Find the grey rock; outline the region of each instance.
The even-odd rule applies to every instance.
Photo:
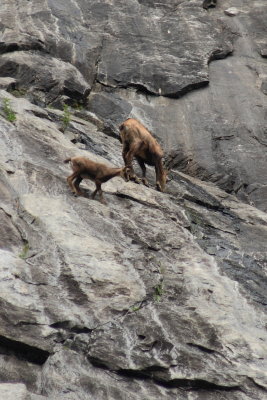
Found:
[[[41,55],[30,52],[20,51],[2,55],[0,63],[0,73],[2,76],[11,77],[16,79],[16,87],[22,89],[26,90],[29,98],[34,100],[36,104],[44,105],[51,103],[57,99],[59,95],[64,94],[69,96],[74,100],[84,100],[89,93],[90,87],[79,72],[71,65],[57,59],[45,55]]]
[[[227,15],[230,16],[234,16],[238,15],[240,11],[235,7],[231,7],[227,9],[223,12]]]
[[[267,95],[267,79],[266,79],[262,82],[261,87],[261,89],[264,94]]]
[[[0,397],[1,399],[10,400],[45,400],[45,397],[33,394],[33,393],[28,392],[26,387],[24,384],[18,383],[1,383],[0,386]]]
[[[260,52],[265,48],[265,20],[266,2],[236,1],[235,5],[241,12],[234,18],[228,18],[223,11],[234,4],[227,0],[205,11],[200,0],[154,2],[150,0],[89,2],[84,1],[3,0],[1,11],[0,170],[0,394],[22,400],[145,400],[263,400],[267,399],[266,239],[267,235],[266,192],[266,97],[262,85],[266,76],[266,63]],[[71,168],[62,162],[68,157],[80,155],[115,166],[123,166],[117,125],[129,116],[140,119],[155,135],[165,150],[165,161],[173,170],[165,194],[154,189],[154,169],[148,168],[149,188],[116,178],[103,185],[107,206],[89,198],[95,185],[88,180],[82,183],[86,197],[73,197],[66,182]],[[3,110],[3,101],[7,97],[17,118],[10,124]],[[69,104],[71,116],[66,132],[61,129],[64,104]]]
[[[1,77],[0,80],[0,89],[9,90],[13,90],[15,89],[16,81],[14,78],[6,77]]]
[[[0,384],[0,398],[8,400],[16,400],[14,399],[21,400],[26,400],[27,390],[25,385],[23,384],[9,384],[5,383],[7,384]]]
[[[96,113],[101,119],[105,121],[105,124],[103,128],[104,131],[114,137],[119,137],[118,130],[119,124],[123,122],[128,117],[132,110],[132,106],[130,102],[126,101],[119,96],[113,94],[105,93],[93,93],[90,97],[89,101],[89,105],[91,112]]]
[[[37,4],[24,0],[25,7],[16,8],[13,1],[9,5],[10,13],[3,23],[6,28],[3,35],[1,50],[7,57],[17,50],[46,55],[46,62],[42,63],[43,68],[49,75],[49,58],[70,62],[85,76],[90,86],[96,81],[112,87],[136,87],[154,94],[176,97],[194,88],[207,84],[209,80],[207,64],[213,56],[217,57],[229,54],[232,50],[231,35],[219,25],[203,15],[203,10],[199,6],[198,1],[167,3],[166,7],[156,6],[154,10],[153,23],[149,24],[150,18],[151,3],[130,0],[100,4],[94,2],[90,3],[80,0],[69,5],[62,2],[40,2],[40,13]],[[10,31],[7,26],[14,25],[18,19],[25,30],[19,32],[15,29]],[[197,23],[191,28],[191,15],[195,15]],[[11,69],[12,58],[7,66]],[[201,41],[203,36],[206,36],[205,42]],[[190,34],[191,29],[197,34]]]
[[[213,61],[209,65],[209,72],[210,80],[209,87],[191,92],[177,100],[159,97],[143,96],[133,91],[116,90],[116,105],[120,94],[121,100],[133,104],[129,117],[134,117],[140,120],[161,140],[167,152],[166,157],[168,164],[172,167],[196,177],[214,182],[228,192],[236,194],[244,201],[248,202],[253,201],[245,189],[250,185],[256,183],[261,186],[266,186],[265,172],[266,168],[266,117],[267,101],[261,81],[266,72],[266,64],[257,54],[265,39],[263,33],[265,26],[264,18],[266,7],[265,2],[259,2],[257,7],[249,8],[249,12],[243,13],[231,20],[222,14],[223,9],[219,8],[212,11],[214,16],[222,18],[232,31],[236,33],[235,51],[233,56],[222,60]],[[267,209],[265,197],[258,196],[255,205],[263,210]],[[94,99],[94,88],[89,97]],[[99,113],[105,114],[99,105]],[[246,2],[246,8],[251,3]]]
[[[95,160],[104,160],[97,154],[99,148],[114,165],[121,165],[121,147],[117,139],[106,135],[90,122],[74,116],[68,130],[86,139],[86,150],[80,150],[58,129],[52,115],[62,112],[48,109],[44,114],[24,99],[15,98],[3,91],[0,96],[9,95],[17,116],[14,126],[1,119],[1,165],[11,164],[13,174],[2,168],[0,203],[3,227],[8,234],[1,239],[1,321],[1,380],[25,383],[30,394],[50,399],[125,399],[125,390],[129,399],[157,398],[200,399],[250,399],[266,397],[265,355],[267,343],[265,306],[266,302],[265,273],[267,222],[266,214],[240,201],[209,183],[175,172],[166,194],[116,178],[104,185],[108,206],[86,198],[76,198],[71,195],[65,179],[70,170],[62,161],[68,156],[83,154]],[[87,193],[91,192],[93,183],[86,181]],[[151,168],[147,177],[152,183],[154,172]]]

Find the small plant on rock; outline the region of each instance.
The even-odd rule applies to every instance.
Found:
[[[22,251],[19,255],[20,258],[22,259],[26,259],[28,255],[29,249],[30,249],[28,241],[27,243],[26,241],[23,247]]]
[[[142,303],[143,302],[138,302],[140,303],[137,303],[134,305],[130,307],[129,311],[131,312],[135,312],[141,309]]]
[[[3,109],[4,115],[7,120],[12,123],[16,120],[16,115],[12,108],[11,109],[10,100],[11,99],[5,98],[3,100]]]
[[[76,100],[73,106],[76,111],[82,111],[84,108],[83,104],[80,102]]]
[[[163,282],[160,283],[156,286],[154,288],[154,292],[153,297],[156,302],[160,302],[162,296],[164,292],[163,286]]]
[[[62,131],[65,132],[65,131],[68,127],[70,123],[71,119],[71,113],[67,104],[64,104],[63,111],[62,120],[61,118],[62,127]]]
[[[15,89],[9,92],[15,97],[19,97],[17,98],[24,97],[26,94],[26,90],[21,88],[22,89]]]

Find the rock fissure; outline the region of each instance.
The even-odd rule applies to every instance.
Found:
[[[8,338],[4,336],[0,335],[0,353],[7,351],[13,353],[17,358],[26,360],[35,364],[41,365],[45,363],[48,358],[50,354],[49,352],[44,350],[24,343],[13,339]]]
[[[49,326],[55,329],[60,329],[78,334],[83,334],[85,333],[90,334],[94,329],[89,328],[81,326],[77,326],[72,324],[71,321],[58,321],[50,325]]]
[[[166,368],[154,366],[156,367],[151,367],[144,370],[136,371],[138,370],[120,370],[116,371],[119,375],[129,377],[136,379],[151,379],[156,382],[156,383],[165,387],[182,388],[188,391],[203,390],[210,390],[236,392],[241,392],[241,389],[239,385],[227,386],[219,385],[209,381],[198,379],[175,379],[167,381],[161,379],[153,375],[157,372],[165,371]]]

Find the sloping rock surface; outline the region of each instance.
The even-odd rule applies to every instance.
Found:
[[[86,103],[89,90],[89,106],[105,123],[106,133],[117,135],[117,125],[130,115],[140,119],[164,142],[170,165],[188,174],[214,182],[224,190],[238,195],[241,200],[251,203],[266,211],[266,141],[266,1],[234,0],[218,1],[217,8],[203,9],[201,0],[171,0],[163,3],[143,0],[89,1],[80,0],[69,3],[62,1],[27,1],[3,0],[0,14],[2,22],[0,75],[15,79],[14,88],[38,105],[50,105],[61,108],[64,102],[76,106]],[[230,8],[236,8],[239,14],[231,18],[223,12]],[[209,83],[209,87],[192,91]],[[188,93],[179,100],[171,99]]]
[[[1,7],[0,76],[0,289],[0,397],[12,400],[85,400],[155,400],[252,400],[267,399],[267,321],[266,312],[267,224],[266,203],[266,95],[262,89],[267,76],[264,31],[266,4],[262,1],[252,3],[247,0],[217,1],[217,7],[204,10],[199,0],[154,2],[150,0],[98,1],[4,1]],[[154,132],[166,151],[166,162],[174,169],[165,194],[154,190],[154,170],[148,170],[149,188],[116,178],[103,185],[107,205],[89,199],[94,183],[84,182],[85,197],[75,198],[65,182],[71,168],[63,162],[66,157],[81,155],[115,166],[122,165],[121,146],[118,140],[118,124],[129,115],[139,119]],[[235,6],[240,12],[231,18],[223,10]],[[60,110],[65,102],[71,106],[71,116]],[[9,121],[11,111],[16,115],[13,123]]]

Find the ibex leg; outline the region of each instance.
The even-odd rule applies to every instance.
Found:
[[[74,186],[73,182],[77,177],[78,179],[79,173],[77,172],[78,171],[74,172],[67,178],[67,181],[71,189],[74,194],[78,194],[76,190],[75,185]]]
[[[156,184],[157,190],[163,192],[164,189],[163,184],[164,170],[161,158],[160,160],[159,160],[155,163],[156,179]]]
[[[138,157],[136,157],[136,159],[142,171],[142,182],[144,185],[149,186],[148,182],[146,178],[146,167],[144,162],[142,158]]]
[[[140,183],[140,179],[138,178],[134,172],[133,165],[132,167],[133,158],[137,151],[139,146],[139,143],[137,143],[133,145],[132,146],[128,152],[123,154],[125,165],[130,170],[129,174],[129,178],[137,183]]]
[[[106,204],[106,202],[103,197],[103,192],[101,186],[101,182],[97,181],[94,183],[96,184],[96,188],[94,192],[93,192],[91,197],[93,198],[91,199],[94,199],[97,193],[98,191],[99,193],[100,201],[102,204]]]
[[[76,194],[81,195],[83,195],[83,193],[80,188],[79,185],[83,179],[79,176],[78,176],[76,180],[73,183],[75,190]]]

